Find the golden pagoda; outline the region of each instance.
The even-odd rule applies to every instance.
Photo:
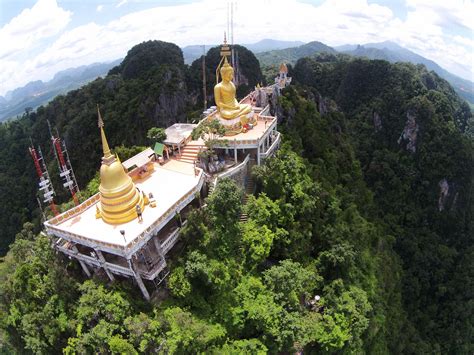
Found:
[[[100,184],[99,188],[100,194],[100,204],[99,215],[106,223],[113,224],[120,224],[128,222],[138,217],[137,210],[144,211],[145,203],[143,196],[137,189],[131,178],[125,171],[118,157],[111,154],[103,127],[105,127],[98,107],[98,124],[100,129],[102,142],[103,151],[102,164],[100,170]]]

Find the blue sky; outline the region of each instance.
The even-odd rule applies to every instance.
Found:
[[[80,0],[0,0],[0,95],[33,80],[50,80],[56,72],[72,67],[98,62],[110,61],[123,57],[132,46],[145,40],[156,39],[172,42],[182,46],[191,44],[220,43],[227,26],[227,0]],[[473,80],[474,22],[471,18],[474,13],[473,1],[455,0],[239,0],[235,6],[235,43],[251,43],[266,38],[308,41],[317,40],[332,46],[392,40],[415,52],[435,61],[448,70],[466,79]]]

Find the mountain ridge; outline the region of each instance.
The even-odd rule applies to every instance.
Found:
[[[434,71],[443,78],[449,81],[453,86],[459,95],[469,102],[471,106],[474,105],[474,82],[460,77],[443,68],[435,62],[403,47],[392,41],[383,41],[385,42],[373,43],[369,43],[361,45],[345,45],[334,48],[343,53],[359,57],[366,57],[369,59],[379,59],[386,60],[392,63],[399,61],[410,62],[416,64],[422,64],[426,66],[428,70],[432,70]]]
[[[44,82],[41,80],[32,81],[21,87],[8,91],[4,97],[0,95],[0,122],[7,120],[21,114],[27,109],[35,109],[40,106],[45,104],[59,95],[78,88],[99,77],[107,74],[109,70],[118,64],[122,59],[118,59],[110,62],[102,63],[95,63],[67,69],[57,72],[51,80]]]
[[[288,41],[269,39],[263,39],[257,42],[246,44],[242,44],[243,47],[245,47],[255,53],[258,53],[273,50],[296,47],[305,44],[301,41]],[[195,60],[201,57],[203,53],[203,45],[206,49],[206,53],[211,48],[219,46],[221,44],[207,44],[205,45],[201,44],[199,45],[190,45],[182,47],[181,48],[183,52],[183,56],[186,64],[191,64]]]

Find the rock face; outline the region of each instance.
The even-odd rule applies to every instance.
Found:
[[[164,126],[168,126],[173,124],[184,119],[184,114],[186,111],[187,102],[186,99],[186,95],[171,94],[165,93],[161,93],[158,98],[154,111],[153,118],[157,125]]]
[[[328,107],[327,103],[321,95],[319,95],[318,102],[318,109],[320,113],[322,115],[328,112]]]
[[[439,189],[438,208],[439,211],[451,210],[456,207],[459,195],[458,187],[455,182],[450,182],[445,178],[444,178],[438,182]]]
[[[407,113],[407,120],[403,132],[398,140],[398,144],[401,144],[402,141],[407,141],[406,148],[409,152],[415,153],[416,151],[417,133],[418,135],[419,127],[416,121],[416,117],[413,112],[409,111]]]
[[[261,88],[255,91],[255,101],[257,106],[259,107],[263,107],[267,106],[269,101],[268,96],[265,90]]]
[[[383,128],[382,124],[382,120],[379,114],[375,111],[373,113],[373,121],[376,133],[377,132],[378,132]]]
[[[443,211],[445,209],[447,200],[449,195],[449,186],[448,182],[445,178],[441,180],[440,179],[439,184],[440,192],[438,202],[438,207],[439,211]]]

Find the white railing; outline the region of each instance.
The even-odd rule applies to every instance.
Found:
[[[178,228],[172,232],[168,237],[161,245],[164,254],[168,254],[166,253],[175,245],[180,233],[180,228]],[[185,224],[184,222],[183,225]]]
[[[167,265],[166,261],[165,259],[161,259],[152,269],[153,270],[146,271],[138,270],[140,275],[144,278],[150,280],[151,280],[155,279],[158,274],[163,270],[164,270]]]
[[[271,145],[267,150],[268,151],[260,153],[260,157],[262,158],[266,158],[272,155],[273,153],[278,147],[280,143],[281,139],[281,134],[278,132],[276,132],[276,134]]]
[[[104,266],[110,271],[116,273],[128,276],[133,276],[133,271],[126,267],[125,267],[115,264],[109,262],[105,262]]]
[[[225,177],[231,177],[236,174],[245,169],[250,159],[250,154],[248,154],[244,160],[239,164],[233,168],[230,169],[220,174],[216,177],[216,184],[219,179],[227,178]]]
[[[250,154],[248,154],[244,160],[244,161],[239,164],[235,167],[225,172],[218,175],[215,179],[213,183],[214,184],[214,188],[216,188],[219,181],[220,180],[224,178],[230,178],[232,179],[237,175],[243,172],[244,172],[246,176],[247,172],[247,171],[250,159]],[[242,180],[240,183],[243,184]],[[236,182],[239,183],[239,181]]]

